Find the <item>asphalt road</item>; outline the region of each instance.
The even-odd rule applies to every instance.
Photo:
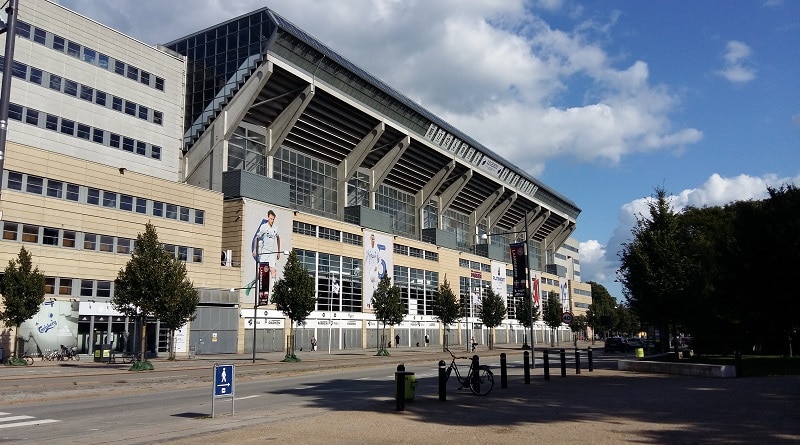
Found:
[[[0,431],[0,442],[116,443],[237,444],[281,443],[286,444],[395,444],[440,442],[521,443],[525,442],[614,444],[619,443],[739,443],[800,443],[800,377],[724,379],[683,377],[619,372],[613,366],[618,355],[609,356],[596,352],[593,373],[584,368],[578,376],[570,363],[566,377],[561,377],[558,363],[551,362],[550,380],[544,380],[540,354],[529,385],[523,382],[520,351],[509,351],[509,388],[500,388],[499,351],[479,351],[482,363],[490,364],[495,371],[495,389],[483,398],[449,387],[446,401],[439,401],[436,363],[445,356],[436,350],[395,350],[392,358],[375,357],[368,351],[308,356],[299,364],[280,363],[273,357],[260,357],[255,365],[242,356],[223,357],[237,366],[237,398],[233,416],[222,403],[217,405],[217,417],[210,418],[211,367],[219,358],[156,364],[157,372],[129,373],[126,369],[82,362],[79,366],[37,365],[25,370],[0,368]],[[393,371],[399,362],[416,373],[419,383],[414,401],[408,401],[403,411],[395,410]],[[30,398],[9,400],[15,385],[30,385],[18,391]],[[115,387],[117,396],[98,394],[95,385]],[[2,427],[27,421],[33,423],[24,427]],[[34,419],[6,420],[30,413]],[[78,389],[68,389],[71,380]]]

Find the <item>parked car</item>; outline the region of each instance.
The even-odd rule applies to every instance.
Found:
[[[632,349],[645,347],[643,342],[640,338],[636,337],[631,337],[626,340],[628,346]]]
[[[631,349],[625,339],[621,337],[610,337],[605,340],[604,352],[629,352]]]

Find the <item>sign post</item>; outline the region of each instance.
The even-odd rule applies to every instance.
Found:
[[[234,405],[234,396],[235,392],[234,388],[235,372],[235,368],[233,364],[215,364],[214,367],[213,386],[212,391],[212,419],[215,415],[215,401],[219,398],[229,398],[231,401],[231,415],[233,416],[235,412]]]

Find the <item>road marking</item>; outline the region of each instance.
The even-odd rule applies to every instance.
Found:
[[[247,399],[260,397],[260,395],[250,395],[252,396],[247,396],[236,398],[236,400],[243,400]]]
[[[33,416],[23,415],[11,415],[11,413],[4,412],[0,412],[0,422],[0,429],[28,426],[59,422],[59,420],[51,419],[46,419],[36,420]],[[27,420],[29,419],[35,419],[33,420]]]
[[[15,427],[30,426],[59,422],[59,420],[51,419],[44,419],[40,420],[35,420],[31,421],[14,423],[10,424],[4,424],[0,425],[0,429],[11,428]]]
[[[29,419],[33,419],[35,417],[30,416],[22,415],[20,416],[16,416],[6,417],[0,418],[0,422],[7,422],[21,420]],[[10,413],[6,413],[4,414],[8,414]]]

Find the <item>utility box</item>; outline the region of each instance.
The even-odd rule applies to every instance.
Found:
[[[111,352],[112,344],[97,344],[94,348],[94,362],[109,363],[111,358]]]
[[[398,397],[397,390],[397,379],[400,374],[402,374],[405,382],[405,386],[404,390],[405,394],[405,400],[413,400],[415,397],[415,389],[417,384],[414,372],[395,372],[395,392],[394,397],[397,398]]]

